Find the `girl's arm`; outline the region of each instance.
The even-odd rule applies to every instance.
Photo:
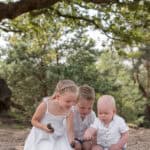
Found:
[[[73,114],[71,111],[67,117],[67,130],[68,138],[71,145],[73,141],[74,143],[74,131],[73,118]]]
[[[43,117],[45,113],[46,108],[46,104],[43,102],[41,102],[37,108],[34,114],[33,115],[31,122],[33,126],[34,126],[41,129],[47,131],[45,132],[50,132],[52,131],[47,128],[47,127],[48,126],[41,123],[40,122],[40,121]]]

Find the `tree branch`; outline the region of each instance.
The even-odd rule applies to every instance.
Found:
[[[117,2],[120,0],[83,0],[86,2],[91,2],[97,4],[105,4],[103,3],[107,4]]]
[[[0,29],[4,31],[5,32],[10,32],[17,33],[21,33],[21,31],[13,29],[1,27],[0,25]]]
[[[106,30],[108,29],[104,29],[102,25],[98,24],[92,19],[87,18],[83,16],[75,16],[68,14],[63,14],[58,10],[54,10],[52,7],[51,10],[55,11],[55,13],[59,16],[61,16],[65,18],[69,18],[75,20],[81,20],[87,22],[92,25],[95,25],[93,26],[97,29],[101,29],[101,30],[103,33],[104,34],[110,39],[124,42],[128,42],[124,39],[116,38],[109,35],[108,31]]]
[[[49,8],[47,7],[51,6],[56,3],[60,1],[58,0],[21,0],[17,2],[10,2],[6,4],[7,3],[4,3],[0,2],[0,22],[3,19],[12,19],[24,13],[29,12],[33,10],[45,8]]]
[[[0,2],[0,21],[2,21],[2,20],[7,18],[8,19],[13,19],[18,16],[23,14],[24,13],[31,12],[32,10],[36,10],[46,8],[48,8],[53,5],[57,3],[58,2],[60,2],[60,0],[22,0],[15,2],[3,3],[5,2]],[[118,0],[82,0],[87,3],[91,2],[97,4],[104,4],[104,3],[106,4],[118,2]],[[71,0],[70,1],[71,3]]]

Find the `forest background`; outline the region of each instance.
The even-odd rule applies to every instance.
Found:
[[[85,84],[93,86],[96,92],[96,99],[103,94],[110,94],[114,96],[117,103],[118,113],[125,118],[128,123],[139,126],[150,127],[150,4],[149,0],[95,0],[91,1],[85,0],[64,0],[60,1],[52,0],[21,0],[18,2],[9,2],[11,1],[0,2],[0,36],[6,42],[5,45],[0,47],[0,78],[5,80],[11,91],[8,95],[12,97],[8,99],[2,96],[2,88],[0,95],[0,115],[12,118],[23,124],[29,125],[31,117],[37,106],[44,97],[53,93],[56,83],[62,79],[73,79],[78,85]],[[89,31],[100,38],[96,40],[89,35]],[[105,35],[105,39],[101,38]],[[94,108],[96,112],[96,104]]]

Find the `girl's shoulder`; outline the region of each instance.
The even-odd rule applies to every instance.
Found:
[[[44,97],[42,101],[42,102],[46,104],[48,111],[52,106],[53,108],[53,104],[54,102],[51,97]]]
[[[45,102],[47,102],[51,100],[51,97],[43,97],[42,101]]]
[[[54,103],[54,102],[51,97],[44,97],[42,101],[45,105],[46,107],[46,113],[51,114],[55,114],[55,110],[56,110]]]

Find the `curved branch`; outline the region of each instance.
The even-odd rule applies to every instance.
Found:
[[[33,10],[45,8],[49,8],[47,7],[51,6],[56,3],[60,1],[58,0],[21,0],[17,2],[10,2],[6,4],[7,3],[4,3],[0,2],[0,22],[2,19],[9,18],[7,19],[12,19],[24,13],[29,12]]]
[[[13,19],[18,16],[24,14],[22,13],[31,12],[33,10],[41,9],[46,8],[48,8],[53,5],[57,3],[58,2],[60,2],[60,0],[21,0],[17,2],[10,2],[8,3],[0,2],[0,21],[2,21],[2,19]],[[91,0],[93,1],[89,0],[82,0],[87,3],[91,2],[97,4],[108,4],[114,2],[112,3],[119,1],[117,0]],[[67,0],[70,1],[71,3],[71,0]]]
[[[95,25],[93,26],[97,29],[101,29],[101,30],[103,33],[104,34],[110,39],[124,42],[128,42],[124,39],[116,38],[109,35],[109,32],[108,34],[107,29],[105,29],[100,25],[96,23],[97,22],[92,19],[86,18],[82,16],[75,16],[68,14],[63,14],[58,10],[54,10],[52,7],[51,10],[55,11],[55,13],[59,16],[61,16],[65,18],[68,18],[76,20],[81,20],[87,22],[92,25]]]
[[[0,29],[5,32],[10,32],[17,33],[21,33],[21,31],[13,29],[8,28],[8,29],[0,26]]]
[[[107,4],[110,3],[119,2],[119,0],[83,0],[86,2],[91,2],[97,4],[105,4],[103,3]]]

